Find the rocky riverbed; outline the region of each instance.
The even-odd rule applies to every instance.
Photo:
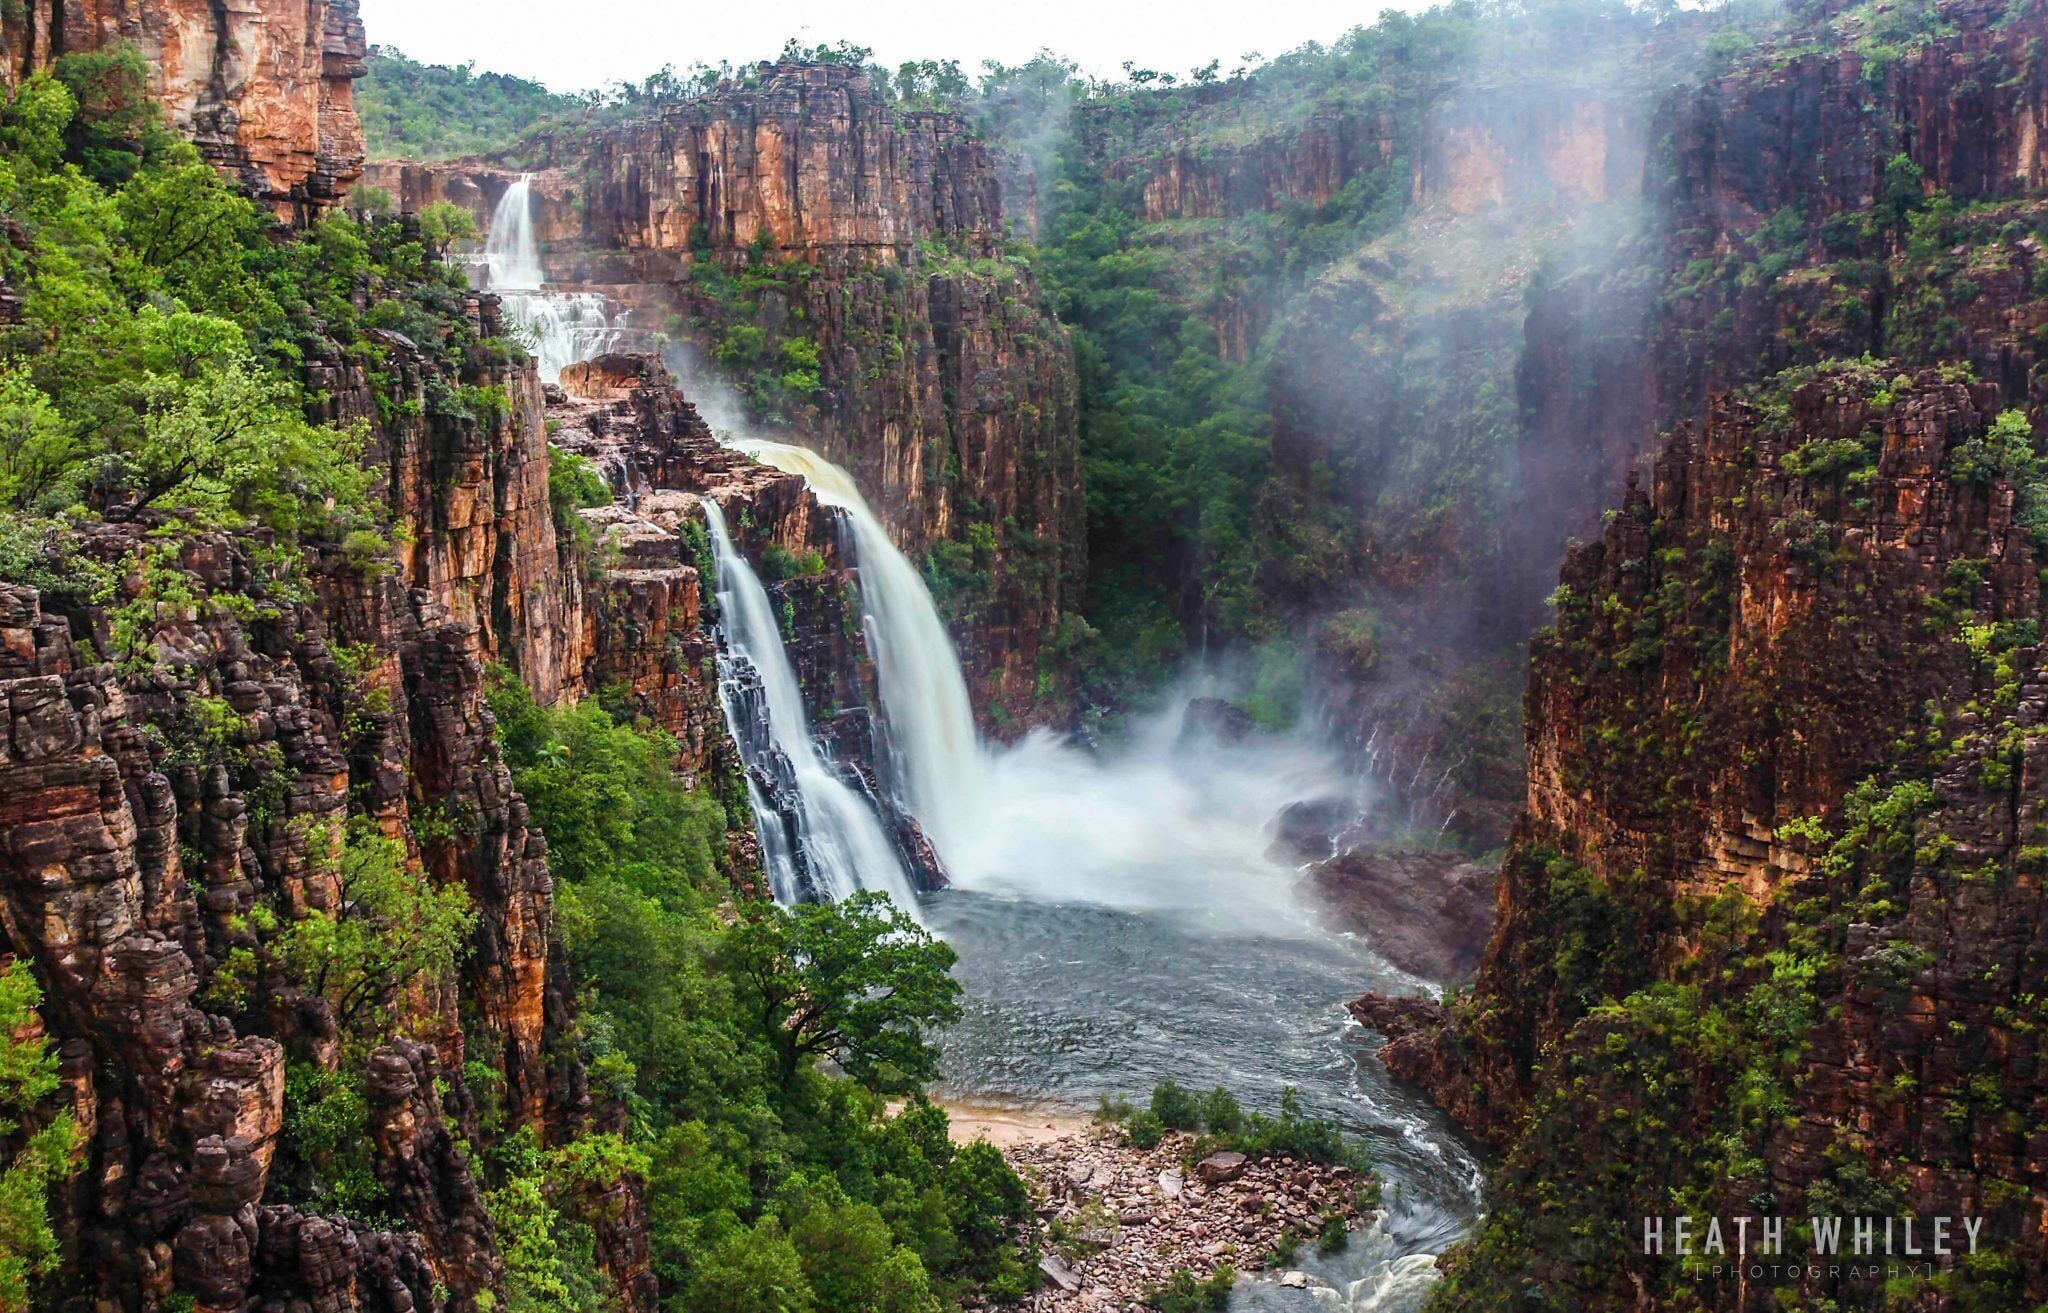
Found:
[[[1286,1265],[1291,1242],[1310,1248],[1329,1219],[1340,1218],[1350,1227],[1370,1215],[1376,1194],[1370,1175],[1284,1156],[1254,1161],[1232,1152],[1193,1158],[1193,1137],[1172,1132],[1150,1151],[1131,1146],[1113,1129],[1094,1126],[1048,1137],[1022,1138],[1001,1146],[1005,1156],[1033,1187],[1048,1234],[1042,1268],[1047,1281],[1028,1306],[1036,1312],[1136,1309],[1145,1295],[1183,1270],[1201,1279],[1226,1265],[1244,1274]],[[1282,1271],[1281,1281],[1302,1286],[1314,1280],[1299,1272]]]

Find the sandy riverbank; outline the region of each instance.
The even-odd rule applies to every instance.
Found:
[[[999,1149],[1052,1141],[1086,1132],[1095,1124],[1092,1116],[1065,1110],[1025,1110],[947,1101],[941,1104],[949,1116],[951,1139],[962,1144],[984,1138]]]

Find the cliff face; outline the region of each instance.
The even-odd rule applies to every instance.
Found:
[[[1392,1037],[1383,1055],[1504,1151],[1499,1226],[1481,1234],[1453,1288],[1482,1301],[1518,1262],[1580,1307],[1628,1307],[1634,1288],[1687,1280],[1673,1260],[1644,1258],[1625,1231],[1684,1187],[1697,1212],[1827,1212],[1855,1177],[1870,1184],[1855,1210],[1986,1215],[2015,1272],[2036,1272],[2045,1160],[2024,1131],[2044,1104],[2034,1025],[2043,754],[2038,540],[2016,521],[2014,484],[1971,472],[1998,392],[1924,374],[1908,385],[1834,373],[1796,387],[1783,418],[1723,399],[1702,431],[1682,430],[1598,541],[1567,559],[1557,628],[1536,645],[1528,694],[1529,800],[1501,877],[1498,924],[1472,1000],[1445,1017],[1400,1001],[1365,999],[1355,1010]],[[1549,1246],[1574,1216],[1597,1216],[1614,1241],[1601,1264],[1580,1264]],[[1766,1307],[1773,1283],[1708,1291],[1710,1308]],[[1814,454],[1862,450],[1862,477],[1810,473]],[[1595,1147],[1584,1131],[1624,1112],[1645,1130]],[[1728,1023],[1719,1038],[1658,1019],[1668,1006]],[[1838,1277],[1808,1281],[1808,1293],[1862,1296]],[[1725,1164],[1704,1146],[1731,1134],[1741,1153]],[[1745,1089],[1775,1111],[1752,1119]]]
[[[172,129],[196,142],[204,156],[287,220],[334,203],[359,175],[364,157],[363,133],[353,105],[352,81],[362,75],[367,49],[356,0],[316,0],[292,5],[260,0],[234,5],[188,0],[150,0],[146,3],[51,0],[26,0],[0,14],[0,81],[7,90],[68,53],[102,50],[122,41],[133,44],[151,67],[151,93],[163,106]]]
[[[950,541],[974,558],[948,595],[979,703],[1032,715],[1048,640],[1076,599],[1083,546],[1072,354],[1029,269],[1004,255],[1001,190],[985,147],[955,115],[891,109],[857,71],[837,66],[763,65],[756,83],[664,109],[652,118],[558,134],[534,147],[536,231],[551,278],[565,287],[601,291],[626,309],[631,328],[680,335],[757,407],[767,406],[796,437],[850,470],[905,550],[919,557]],[[466,205],[485,223],[517,170],[462,161],[447,164],[375,163],[365,177],[411,210],[442,198]]]
[[[1838,1271],[1703,1283],[1675,1259],[1643,1256],[1636,1219],[1673,1214],[1984,1216],[1986,1256],[1941,1268],[1912,1290],[1925,1308],[2026,1307],[2041,1300],[2044,1169],[2038,1022],[2043,743],[2041,388],[2035,339],[2045,307],[2033,274],[2047,215],[2035,184],[2038,17],[1957,4],[1885,61],[1839,48],[1869,16],[1834,18],[1666,105],[1672,153],[1650,169],[1661,217],[1636,269],[1554,283],[1537,315],[1552,325],[1654,269],[1665,294],[1630,302],[1649,339],[1632,349],[1610,328],[1559,335],[1521,373],[1538,437],[1576,426],[1618,473],[1662,417],[1675,428],[1595,541],[1567,555],[1554,626],[1533,644],[1526,701],[1527,796],[1502,873],[1496,927],[1473,996],[1448,1009],[1369,997],[1353,1010],[1391,1036],[1383,1056],[1504,1153],[1486,1224],[1449,1266],[1440,1307],[1498,1307],[1529,1286],[1570,1307],[1619,1308],[1684,1298],[1714,1309],[1781,1307],[1789,1295],[1878,1308],[1878,1286]],[[1984,126],[1966,142],[1949,125],[1965,112]]]
[[[447,1125],[475,1115],[436,1090],[468,1061],[486,1063],[504,1079],[515,1118],[544,1131],[579,1115],[580,1092],[550,1068],[545,1048],[566,1020],[566,992],[548,989],[551,911],[544,850],[490,750],[475,629],[418,612],[392,578],[364,579],[338,566],[317,579],[318,597],[246,626],[216,607],[160,611],[147,636],[160,661],[140,676],[80,660],[74,631],[113,651],[106,612],[67,618],[43,612],[32,589],[7,590],[8,701],[17,710],[5,757],[7,940],[46,980],[48,1028],[61,1045],[68,1098],[89,1138],[57,1222],[79,1282],[137,1292],[154,1307],[177,1289],[206,1309],[238,1309],[259,1288],[390,1310],[410,1308],[467,1307],[497,1279],[491,1224]],[[418,999],[419,1037],[379,1049],[365,1095],[374,1169],[418,1233],[404,1236],[327,1218],[270,1173],[283,1128],[286,1059],[333,1062],[341,1025],[326,1001],[265,980],[230,986],[235,951],[253,946],[251,915],[338,906],[334,878],[315,850],[352,795],[437,881],[462,884],[478,913],[477,943],[460,992],[475,1009],[469,1028],[457,1028],[455,997]],[[158,564],[210,592],[250,582],[252,558],[225,538],[196,538]],[[475,824],[437,839],[416,823],[424,808],[462,808]],[[194,735],[226,734],[225,765],[205,766]],[[140,545],[111,533],[91,545],[117,560]]]
[[[338,353],[306,364],[329,420],[366,422],[397,549],[389,554],[329,543],[297,565],[266,542],[143,524],[80,529],[77,549],[127,572],[112,599],[57,608],[28,587],[0,587],[0,930],[45,986],[44,1023],[62,1058],[63,1099],[85,1133],[75,1174],[53,1209],[66,1260],[54,1298],[133,1290],[148,1309],[185,1294],[210,1313],[278,1300],[399,1312],[479,1308],[505,1281],[497,1234],[470,1156],[525,1128],[547,1146],[612,1125],[620,1110],[593,1104],[574,1036],[574,993],[557,936],[547,850],[503,764],[485,694],[487,665],[501,662],[545,703],[606,695],[676,734],[679,772],[725,801],[732,821],[720,865],[736,886],[759,886],[760,862],[742,774],[718,697],[696,493],[725,502],[750,555],[821,560],[824,568],[775,583],[795,630],[791,649],[819,723],[876,789],[872,678],[834,519],[798,480],[723,451],[652,359],[609,358],[544,394],[531,366],[437,360],[390,333],[376,374]],[[417,980],[390,998],[393,1037],[364,1055],[333,999],[294,987],[275,955],[275,928],[350,900],[331,851],[351,825],[393,839],[411,880],[464,891],[475,918],[454,977]],[[592,1229],[598,1262],[627,1307],[652,1306],[643,1187],[630,1172],[554,1204]],[[549,501],[549,420],[561,441],[609,464],[629,501],[561,524]],[[379,1226],[335,1217],[308,1167],[314,1152],[359,1154],[391,1219]],[[358,1090],[361,1121],[325,1150],[314,1139],[333,1083]],[[494,299],[468,304],[479,337],[497,333]],[[907,850],[924,851],[913,825],[897,825]]]
[[[1653,217],[1648,236],[1609,270],[1569,271],[1540,288],[1528,321],[1527,362],[1518,377],[1519,399],[1528,420],[1519,446],[1527,524],[1546,550],[1566,533],[1588,533],[1611,481],[1653,453],[1644,435],[1684,418],[1699,419],[1712,391],[1833,355],[1965,360],[2016,399],[2029,393],[2038,302],[2028,282],[2036,243],[2023,231],[1995,237],[2019,212],[1977,223],[1962,289],[1928,288],[1925,253],[1905,259],[1910,214],[1935,194],[1962,208],[2037,197],[2043,181],[2043,75],[2028,49],[2044,32],[2041,16],[1972,0],[1929,9],[1917,40],[1872,27],[1879,19],[1845,14],[1773,45],[1769,54],[1675,92],[1660,104],[1651,136],[1661,144],[1644,177]]]

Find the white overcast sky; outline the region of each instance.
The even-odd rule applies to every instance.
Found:
[[[1389,6],[1384,0],[1183,0],[933,0],[929,3],[826,3],[819,0],[714,0],[710,3],[640,0],[360,0],[370,42],[396,46],[415,59],[443,65],[474,61],[478,69],[534,78],[559,91],[579,90],[617,79],[636,80],[666,64],[742,62],[773,56],[791,35],[809,44],[849,41],[873,48],[887,66],[911,59],[954,58],[973,74],[987,58],[1017,64],[1043,47],[1076,60],[1092,75],[1114,75],[1125,60],[1176,74],[1218,58],[1227,72],[1248,51],[1271,57],[1311,40],[1328,42]]]

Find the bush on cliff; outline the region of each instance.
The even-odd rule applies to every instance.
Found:
[[[31,1281],[56,1267],[58,1246],[47,1215],[47,1191],[64,1173],[80,1133],[70,1113],[54,1113],[46,1106],[58,1088],[57,1055],[44,1036],[36,1009],[42,994],[27,963],[13,960],[0,969],[0,1133],[11,1149],[0,1157],[0,1309],[28,1308]]]

